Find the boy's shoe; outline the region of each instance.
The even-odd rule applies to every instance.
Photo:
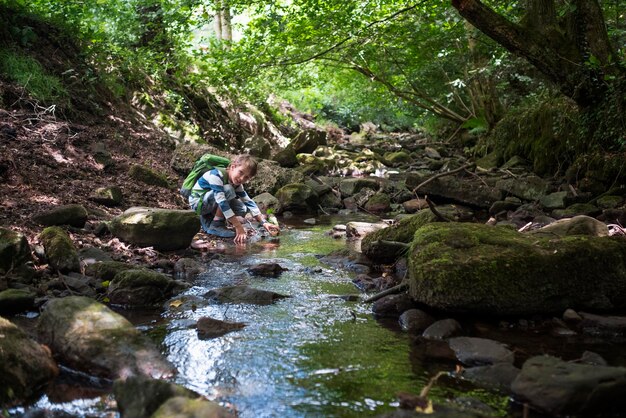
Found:
[[[200,215],[200,221],[202,229],[205,233],[211,233],[207,231],[209,231],[211,222],[213,218],[210,214],[209,216],[204,215]]]
[[[209,234],[224,238],[232,238],[236,236],[236,234],[234,231],[227,229],[225,220],[222,219],[218,220],[214,219],[205,231],[208,235]]]

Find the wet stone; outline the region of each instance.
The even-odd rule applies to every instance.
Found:
[[[199,339],[206,339],[215,338],[227,334],[227,333],[243,329],[246,325],[244,323],[223,321],[208,317],[202,317],[197,322],[197,331]]]
[[[204,295],[206,297],[217,301],[221,303],[235,303],[263,305],[268,305],[289,296],[279,294],[274,292],[257,289],[244,285],[238,286],[229,286],[211,290]]]
[[[623,395],[626,390],[626,368],[620,367],[611,367],[570,363],[551,356],[536,356],[525,362],[520,373],[512,384],[512,390],[517,399],[528,402],[532,406],[551,415],[602,416],[621,416],[626,406],[626,399]]]
[[[430,315],[421,310],[417,309],[409,309],[401,314],[399,320],[400,325],[403,330],[411,334],[420,334],[427,328],[435,321]]]
[[[508,363],[512,364],[514,360],[514,353],[503,344],[489,339],[470,337],[457,337],[449,339],[449,344],[451,348],[455,353],[459,361],[466,365],[474,366],[501,363]]]
[[[284,271],[288,271],[288,269],[283,267],[276,263],[261,263],[256,265],[249,268],[248,270],[252,275],[266,277],[272,277],[274,278],[279,276]]]
[[[521,371],[511,363],[497,363],[497,364],[467,368],[462,371],[461,377],[470,381],[477,385],[491,389],[499,390],[508,393],[511,391],[511,385],[519,373]]]
[[[415,307],[415,304],[408,294],[404,293],[402,294],[385,296],[374,303],[372,309],[373,313],[378,317],[399,317],[404,312]]]
[[[437,321],[428,327],[422,334],[423,337],[427,339],[438,340],[444,340],[459,334],[461,331],[461,326],[457,320],[453,319],[446,319]]]

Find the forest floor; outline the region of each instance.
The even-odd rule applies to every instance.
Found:
[[[94,235],[87,232],[100,222],[111,218],[130,206],[145,206],[167,208],[187,208],[176,187],[182,180],[169,166],[174,143],[144,116],[131,108],[112,107],[103,110],[101,115],[77,112],[65,116],[55,108],[44,108],[31,101],[21,98],[21,91],[13,85],[0,82],[0,185],[0,225],[25,234],[31,245],[38,243],[38,236],[44,228],[33,221],[33,215],[58,205],[82,204],[89,212],[88,224],[83,231],[75,230],[71,233],[82,235],[74,241],[80,246],[102,245]],[[172,187],[168,189],[140,183],[128,176],[129,167],[136,164],[143,165],[167,176]],[[124,201],[121,207],[112,208],[93,202],[91,198],[97,188],[118,186],[122,191]],[[105,164],[99,162],[98,156],[103,156],[109,161]]]

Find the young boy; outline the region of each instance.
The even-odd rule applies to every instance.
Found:
[[[190,207],[195,211],[200,207],[200,219],[203,230],[207,233],[225,238],[234,238],[235,243],[241,244],[247,240],[247,234],[238,216],[244,217],[248,209],[253,215],[270,234],[275,235],[281,228],[268,222],[264,219],[257,205],[248,195],[244,189],[243,185],[255,176],[257,171],[257,162],[253,157],[247,154],[243,154],[235,157],[227,168],[214,168],[201,176],[193,187],[189,200]],[[230,222],[235,228],[235,232],[226,228],[226,221]]]

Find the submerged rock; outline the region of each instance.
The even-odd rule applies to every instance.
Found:
[[[206,339],[218,337],[228,333],[242,329],[246,326],[244,323],[223,321],[208,317],[201,317],[197,323],[197,331],[199,339]]]
[[[272,277],[274,278],[279,276],[284,271],[289,271],[285,268],[276,263],[261,263],[251,267],[247,269],[252,275],[266,277]]]
[[[480,386],[501,391],[507,393],[511,393],[511,384],[516,379],[520,372],[520,370],[510,363],[498,363],[490,365],[473,367],[462,370],[462,377]]]
[[[164,274],[144,269],[134,269],[118,272],[110,283],[108,290],[108,296],[111,303],[134,306],[148,306],[157,304],[164,301],[170,297],[183,287],[182,283],[174,281],[172,278]]]
[[[562,312],[567,308],[580,309],[618,309],[626,307],[626,240],[619,237],[570,236],[562,239],[546,238],[519,233],[513,229],[475,224],[442,223],[427,225],[416,231],[409,255],[409,292],[416,301],[441,310],[502,315],[523,315]],[[595,286],[589,286],[589,277],[595,278]]]
[[[211,290],[205,294],[205,297],[216,300],[222,303],[240,303],[247,304],[268,305],[289,296],[279,294],[274,292],[257,289],[244,285],[240,285],[238,286],[229,286]]]
[[[454,319],[450,318],[448,319],[438,320],[426,328],[422,334],[423,337],[430,340],[444,340],[459,334],[461,332],[462,328],[459,322]]]
[[[60,299],[54,299],[47,303],[40,317],[37,328],[40,340],[49,346],[55,355],[67,366],[86,373],[107,378],[123,378],[136,375],[155,377],[168,377],[174,373],[174,369],[161,355],[159,351],[148,338],[140,333],[128,320],[97,301],[85,297],[73,296]]]
[[[489,339],[470,337],[457,337],[449,339],[449,345],[454,352],[458,360],[464,364],[472,366],[476,366],[500,363],[507,363],[512,364],[514,360],[514,353],[503,344]]]
[[[529,359],[524,364],[520,373],[512,384],[512,390],[519,399],[544,412],[555,415],[598,416],[620,416],[626,407],[626,399],[623,395],[626,391],[626,368],[569,363],[550,356],[538,356]]]

